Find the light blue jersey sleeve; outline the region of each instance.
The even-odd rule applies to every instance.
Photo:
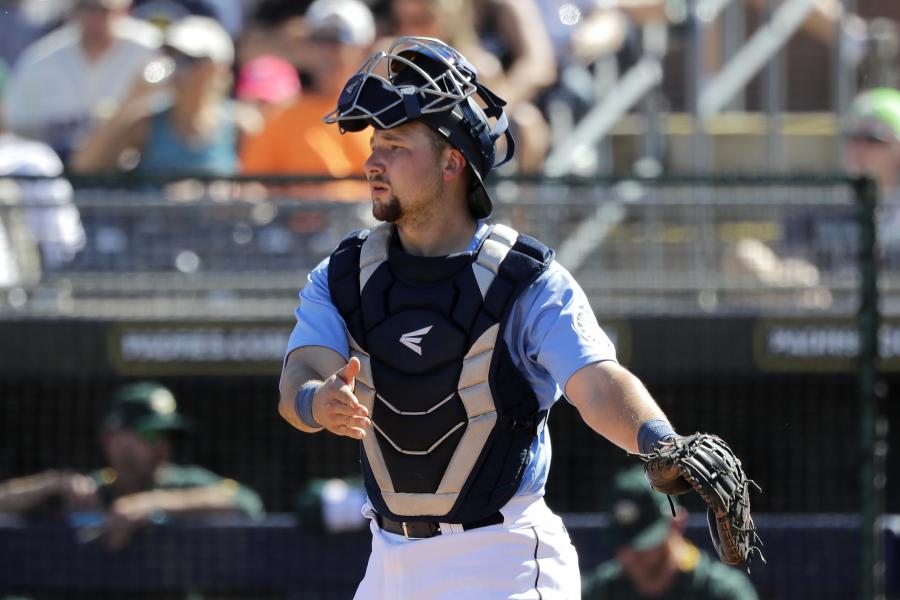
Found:
[[[554,261],[520,296],[513,307],[507,323],[504,338],[510,350],[512,360],[527,379],[536,393],[542,409],[547,409],[562,395],[564,387],[571,375],[585,366],[602,361],[616,361],[615,348],[598,323],[586,296],[580,286],[566,269]]]
[[[295,349],[305,346],[322,346],[333,350],[349,361],[349,345],[343,319],[332,301],[329,289],[327,271],[329,259],[325,258],[307,275],[307,285],[299,292],[300,301],[295,311],[296,323],[289,338],[286,356]]]
[[[517,299],[509,317],[504,335],[512,360],[534,390],[541,408],[548,410],[561,395],[570,376],[583,367],[599,362],[616,360],[615,348],[598,323],[586,296],[580,286],[566,269],[554,261]],[[528,460],[518,494],[543,496],[551,462],[552,450],[549,427],[544,427],[535,438],[530,448]]]

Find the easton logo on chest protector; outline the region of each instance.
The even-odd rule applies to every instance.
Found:
[[[521,481],[531,442],[543,419],[535,394],[511,360],[503,336],[503,326],[516,297],[552,262],[553,251],[503,225],[495,225],[477,252],[434,258],[412,256],[402,251],[393,226],[386,224],[347,238],[331,256],[328,273],[330,294],[346,325],[351,354],[362,363],[354,391],[360,402],[369,410],[373,431],[363,439],[361,460],[367,493],[376,512],[397,520],[435,520],[452,523],[472,522],[496,512],[513,496]]]
[[[420,345],[423,336],[429,332],[434,326],[428,326],[414,331],[405,333],[401,335],[399,342],[419,355],[422,356],[422,349]]]

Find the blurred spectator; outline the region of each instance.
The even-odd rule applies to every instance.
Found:
[[[131,0],[76,0],[68,24],[38,40],[25,51],[15,65],[7,96],[7,120],[9,128],[16,133],[49,143],[66,162],[69,154],[92,128],[98,117],[111,114],[126,96],[131,81],[157,53],[159,34],[154,27],[127,15]]]
[[[288,174],[346,176],[363,176],[363,165],[370,152],[369,135],[361,133],[340,134],[339,129],[323,124],[322,118],[334,109],[343,86],[365,59],[374,38],[374,20],[367,6],[358,0],[317,0],[309,8],[305,17],[308,30],[308,52],[303,64],[310,77],[310,85],[304,89],[300,99],[269,121],[261,134],[245,146],[241,158],[243,172],[249,174]]]
[[[296,70],[289,62],[274,55],[262,55],[247,62],[241,69],[239,73],[235,91],[236,97],[240,100],[257,104],[263,112],[289,104],[297,100],[301,92],[301,84]]]
[[[207,17],[189,16],[170,26],[166,32],[163,58],[150,64],[136,79],[128,96],[113,116],[96,129],[72,158],[70,167],[77,172],[96,172],[133,169],[145,173],[212,173],[226,175],[234,173],[237,167],[236,149],[239,123],[242,117],[235,103],[228,99],[234,53],[230,37],[216,21]]]
[[[857,255],[859,228],[855,206],[836,206],[828,210],[797,209],[785,219],[782,239],[772,245],[756,239],[740,239],[724,256],[723,270],[732,274],[748,275],[769,287],[800,287],[794,301],[797,305],[812,308],[827,308],[832,300],[830,292],[820,286],[823,272],[837,278],[845,274],[855,274],[858,269]],[[844,165],[849,175],[871,177],[878,185],[879,203],[877,218],[878,241],[884,265],[889,268],[900,267],[900,91],[890,88],[877,88],[859,93],[842,119],[841,132],[846,142]]]
[[[26,180],[4,178],[0,201],[0,288],[37,283],[43,269],[55,269],[69,262],[85,244],[85,235],[77,209],[72,204],[72,186],[62,178]],[[0,177],[18,176],[59,177],[63,171],[63,165],[54,151],[44,143],[21,138],[5,130],[3,116],[3,97],[6,69],[0,61]]]
[[[866,175],[876,180],[879,190],[878,240],[888,262],[895,267],[900,257],[900,90],[889,88],[878,88],[862,92],[854,99],[843,122],[842,131],[847,141],[845,163],[848,171],[855,175]]]
[[[116,550],[125,546],[139,527],[162,523],[174,518],[233,513],[256,518],[263,514],[262,502],[255,492],[231,479],[226,479],[198,466],[177,465],[171,462],[173,436],[190,428],[189,422],[177,411],[174,397],[168,389],[154,382],[140,382],[121,387],[115,393],[103,420],[102,447],[109,466],[90,475],[53,470],[0,483],[0,511],[37,516],[65,516],[79,531],[80,541],[85,542],[100,536],[108,547]]]
[[[645,478],[641,466],[621,472],[615,477],[603,508],[611,520],[607,534],[609,543],[615,550],[616,557],[583,575],[583,600],[632,600],[638,598],[652,598],[660,600],[754,600],[758,597],[750,581],[741,571],[727,566],[711,555],[695,546],[683,536],[688,514],[680,507],[673,519],[666,496],[652,490]]]
[[[252,59],[242,66],[239,72],[235,88],[235,98],[250,109],[253,119],[247,136],[242,139],[241,146],[247,144],[250,138],[260,133],[268,120],[299,99],[301,92],[300,79],[294,66],[282,58],[267,54]]]
[[[862,92],[854,99],[842,123],[842,132],[847,142],[846,166],[850,173],[856,175],[867,175],[876,180],[882,193],[892,195],[897,193],[900,182],[900,91],[889,88],[879,88]]]
[[[518,145],[516,159],[519,171],[526,173],[539,173],[550,142],[549,129],[545,119],[534,103],[540,93],[556,80],[556,71],[552,47],[534,0],[391,0],[391,14],[395,28],[393,34],[399,36],[412,35],[438,38],[458,49],[478,69],[479,79],[507,102],[507,109]]]

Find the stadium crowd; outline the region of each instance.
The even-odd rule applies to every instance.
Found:
[[[321,117],[332,109],[343,81],[373,50],[384,49],[398,34],[438,37],[461,49],[479,70],[481,77],[507,101],[520,148],[514,171],[540,174],[546,155],[571,120],[583,115],[645,51],[643,29],[650,23],[665,23],[677,45],[684,39],[685,16],[663,0],[577,0],[348,0],[231,2],[211,0],[71,0],[65,1],[3,0],[0,18],[0,68],[9,71],[3,94],[5,127],[19,136],[48,144],[73,173],[124,172],[205,172],[219,174],[269,174],[360,175],[369,140],[343,134],[321,124]],[[838,0],[819,0],[804,26],[811,37],[823,43],[840,43],[852,60],[860,61],[866,53],[872,29],[856,15],[844,14]],[[758,14],[767,9],[764,0],[747,2]]]
[[[480,78],[509,103],[509,114],[519,150],[505,173],[542,174],[549,154],[572,132],[573,126],[612,90],[620,76],[660,43],[647,32],[662,23],[672,41],[663,45],[677,53],[690,43],[684,3],[655,0],[326,0],[306,1],[274,0],[0,0],[0,132],[0,175],[123,174],[249,176],[293,175],[339,177],[360,176],[370,145],[367,134],[341,133],[321,120],[334,107],[343,83],[373,50],[385,49],[398,34],[440,37],[461,50],[479,70]],[[39,280],[41,264],[48,270],[73,258],[85,244],[85,235],[64,179],[9,191],[7,204],[54,204],[51,208],[29,209],[27,229],[13,211],[4,211],[0,229],[0,285],[7,287]],[[867,66],[860,88],[896,86],[897,26],[887,18],[866,19],[845,12],[839,0],[817,0],[802,29],[818,45],[838,45],[845,60]],[[859,133],[844,126],[848,171],[872,173],[888,190],[899,168],[896,133],[873,141]],[[367,196],[365,189],[350,183],[313,189],[318,197],[359,200]],[[582,174],[608,172],[612,165],[578,150]],[[764,0],[746,2],[747,17],[761,19],[771,7]],[[657,112],[682,108],[677,93],[660,105],[657,98],[647,100]],[[721,61],[717,43],[707,43],[705,63]],[[759,262],[759,247],[751,245],[745,264]],[[664,84],[680,76],[675,68]],[[641,156],[633,156],[632,167],[641,164]]]

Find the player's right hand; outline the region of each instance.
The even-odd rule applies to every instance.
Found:
[[[360,362],[356,357],[352,357],[349,362],[321,384],[316,391],[313,400],[312,412],[315,419],[322,427],[335,434],[360,439],[364,438],[371,422],[368,416],[368,409],[360,403],[354,393],[355,379],[361,368]]]

